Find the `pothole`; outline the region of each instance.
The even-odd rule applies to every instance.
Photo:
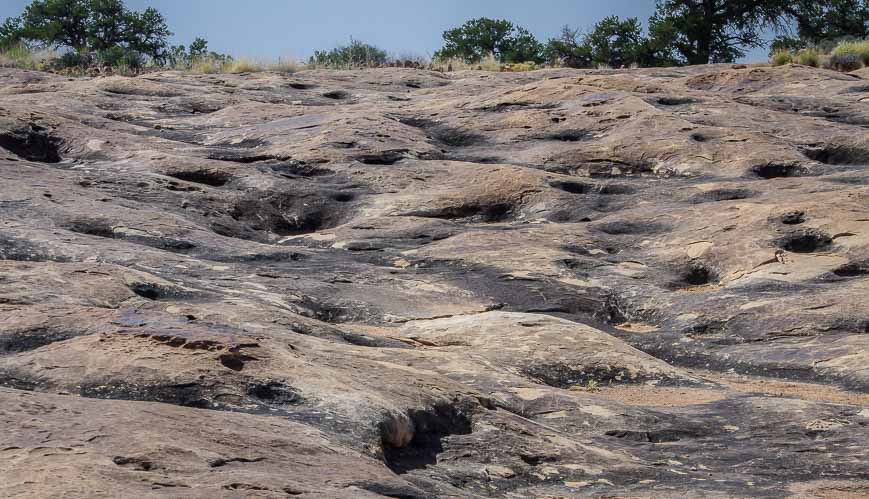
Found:
[[[567,129],[561,130],[543,136],[544,139],[566,142],[577,142],[590,139],[592,136],[588,131],[579,129]]]
[[[508,220],[513,212],[514,208],[511,204],[505,203],[493,203],[491,204],[468,204],[415,211],[403,214],[407,216],[414,216],[428,218],[433,218],[451,220],[461,220],[469,222],[483,222],[487,223],[500,222]]]
[[[270,380],[268,381],[259,381],[248,384],[246,391],[247,395],[258,402],[270,406],[278,406],[297,405],[303,402],[301,394],[294,388],[281,381]]]
[[[465,129],[453,127],[423,118],[399,118],[399,122],[403,124],[424,130],[433,139],[447,146],[454,147],[466,147],[479,144],[485,142],[485,137],[481,135]]]
[[[810,159],[829,165],[862,165],[869,164],[869,150],[853,147],[841,145],[827,145],[819,147],[807,147],[802,150],[803,154]]]
[[[269,161],[286,161],[291,158],[269,154],[246,154],[242,152],[233,150],[228,150],[226,151],[219,151],[209,154],[208,159],[220,161],[248,164]]]
[[[204,170],[178,171],[168,172],[166,175],[180,180],[214,187],[219,187],[223,186],[233,178],[229,173],[213,170]]]
[[[777,240],[777,245],[784,250],[796,253],[811,253],[829,249],[832,245],[833,240],[831,236],[817,229],[804,229],[783,236]]]
[[[748,199],[756,195],[754,191],[748,189],[736,188],[723,188],[703,192],[696,195],[691,198],[691,202],[697,204],[711,202],[720,202],[724,201]]]
[[[664,224],[652,221],[630,220],[620,220],[616,221],[602,223],[595,226],[595,229],[600,232],[611,235],[644,235],[661,233],[669,231],[670,227]]]
[[[697,103],[700,102],[698,99],[688,97],[672,96],[665,96],[657,98],[654,102],[659,105],[668,107],[684,105]]]
[[[716,271],[704,263],[697,261],[690,261],[681,271],[677,280],[671,284],[673,288],[704,286],[713,284],[718,282],[718,276]]]
[[[293,192],[272,193],[252,192],[236,202],[229,213],[232,219],[243,226],[236,227],[237,237],[243,238],[250,230],[270,232],[279,236],[286,236],[317,232],[339,225],[348,214],[346,204],[352,199],[348,193]],[[226,231],[232,233],[233,229],[225,226]]]
[[[665,443],[676,442],[685,439],[691,439],[705,436],[709,432],[698,429],[662,429],[660,430],[641,431],[631,430],[610,430],[605,433],[606,436],[637,442],[648,443]]]
[[[437,456],[444,451],[444,440],[451,435],[465,435],[471,433],[472,423],[468,414],[451,404],[439,404],[430,409],[419,410],[415,409],[407,411],[406,415],[393,416],[381,423],[380,428],[384,459],[387,466],[395,473],[402,474],[437,463]]]
[[[361,163],[371,165],[393,165],[401,160],[409,158],[408,150],[402,149],[400,150],[391,150],[374,153],[359,155],[355,159]]]
[[[833,270],[832,272],[839,277],[857,277],[869,275],[869,260],[863,260],[861,261],[856,261],[845,264]]]
[[[64,224],[64,228],[72,232],[104,238],[114,238],[115,234],[113,228],[107,220],[83,218],[76,218]]]
[[[25,127],[3,133],[0,133],[0,147],[1,147],[26,160],[47,163],[57,163],[61,161],[59,150],[63,141],[50,135],[44,127],[31,123]]]
[[[351,93],[341,90],[335,90],[333,91],[329,91],[322,94],[323,97],[334,100],[346,100],[351,97]]]
[[[751,173],[756,176],[765,179],[792,177],[797,177],[805,175],[807,172],[806,168],[799,165],[786,163],[768,163],[766,164],[756,165],[750,169]]]
[[[804,223],[807,219],[805,212],[796,210],[782,214],[779,218],[779,220],[782,224],[789,225],[798,225]]]

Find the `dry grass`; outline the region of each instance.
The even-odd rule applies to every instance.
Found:
[[[807,48],[795,53],[785,50],[776,51],[771,57],[770,62],[773,66],[779,66],[784,64],[795,63],[807,66],[848,72],[858,69],[863,66],[869,66],[869,40],[862,41],[850,41],[842,42],[832,48],[828,45]]]
[[[447,71],[451,68],[454,71],[467,70],[478,70],[494,72],[500,72],[504,71],[515,72],[531,71],[541,69],[535,62],[526,62],[506,64],[500,62],[494,55],[491,54],[476,63],[468,63],[461,59],[456,58],[444,59],[437,59],[432,61],[432,69],[440,71]]]
[[[35,70],[43,70],[48,68],[59,56],[54,50],[34,50],[22,45],[0,51],[0,67],[10,67]]]
[[[215,59],[202,59],[194,62],[189,71],[193,73],[205,74],[228,73],[236,74],[245,73],[270,72],[293,73],[307,68],[291,58],[280,58],[276,60],[262,60],[243,57],[227,61]]]
[[[869,66],[869,40],[864,40],[862,41],[852,41],[840,43],[832,52],[832,57],[845,58],[855,57],[860,60],[864,66]]]
[[[819,52],[815,49],[811,48],[806,49],[802,50],[796,55],[796,60],[799,64],[812,67],[818,67],[820,60],[820,56]]]
[[[780,50],[775,52],[772,56],[770,61],[773,66],[781,66],[787,64],[793,63],[793,57],[789,50]]]

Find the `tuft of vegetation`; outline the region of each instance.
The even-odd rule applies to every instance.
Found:
[[[839,44],[832,52],[832,57],[845,58],[856,58],[864,65],[869,66],[869,40],[865,40],[861,41],[846,41]]]
[[[849,72],[857,70],[862,67],[862,62],[860,58],[857,54],[844,54],[840,55],[834,54],[830,58],[830,63],[832,68],[838,71],[845,72]]]
[[[820,54],[817,49],[811,48],[807,48],[800,51],[796,56],[796,60],[799,64],[812,67],[819,67],[820,59]]]
[[[792,63],[793,61],[793,56],[789,50],[779,50],[774,53],[771,58],[771,64],[774,66],[779,66]]]
[[[388,56],[385,50],[370,44],[357,40],[351,38],[349,45],[340,45],[330,50],[315,51],[309,60],[309,65],[315,67],[339,69],[346,69],[366,67],[376,67],[385,65],[388,61]]]
[[[0,67],[12,67],[33,70],[45,70],[50,68],[53,62],[57,60],[58,56],[55,51],[46,49],[37,50],[20,43],[0,49]]]

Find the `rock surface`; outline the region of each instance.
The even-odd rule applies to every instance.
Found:
[[[435,72],[406,69],[227,75],[155,73],[133,78],[74,79],[34,72],[0,69],[0,495],[7,497],[477,497],[666,496],[856,497],[869,493],[869,87],[865,73],[842,74],[813,68],[712,65],[701,67],[608,71],[543,70],[529,73]]]

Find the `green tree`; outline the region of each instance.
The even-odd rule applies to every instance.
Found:
[[[772,50],[785,49],[797,49],[820,45],[826,42],[832,42],[846,38],[864,39],[869,37],[869,0],[793,0],[786,7],[787,12],[793,19],[796,29],[796,36],[779,36],[773,43]]]
[[[506,20],[483,18],[477,18],[465,22],[462,26],[448,30],[443,33],[444,46],[434,54],[435,58],[440,59],[460,58],[468,63],[476,63],[491,54],[501,62],[522,62],[529,61],[542,62],[544,46],[528,31],[522,27],[518,27]]]
[[[191,44],[189,50],[189,56],[191,60],[195,60],[199,59],[204,58],[208,55],[208,41],[200,37],[197,37]]]
[[[147,8],[142,13],[134,12],[128,13],[128,33],[126,41],[129,47],[150,57],[158,63],[164,63],[167,55],[168,39],[173,34],[168,28],[166,21],[162,14],[153,8]]]
[[[27,39],[35,41],[54,48],[69,47],[79,51],[88,49],[90,6],[89,0],[34,0],[25,10],[22,16],[22,36]]]
[[[643,27],[637,18],[630,18],[622,20],[617,16],[609,16],[600,21],[585,38],[585,42],[591,50],[593,64],[603,64],[616,68],[638,63],[643,59],[643,54],[646,49],[646,40],[643,34]]]
[[[129,60],[138,59],[143,55],[158,63],[164,62],[167,56],[168,38],[172,35],[163,16],[153,8],[138,12],[128,10],[122,0],[34,0],[24,11],[19,21],[15,18],[7,20],[0,29],[0,42],[15,33],[18,39],[53,48],[69,48],[80,53],[96,52],[111,59],[125,58]]]
[[[565,25],[562,29],[559,37],[548,40],[543,51],[544,59],[548,64],[573,68],[590,68],[592,64],[592,52],[590,47],[582,41],[580,32]]]
[[[690,64],[703,64],[715,62],[731,62],[745,55],[745,48],[756,48],[766,45],[761,35],[764,28],[783,30],[788,19],[786,7],[790,0],[657,0],[655,14],[650,18],[649,25],[652,42],[659,47],[671,47],[683,62]]]
[[[88,47],[93,50],[102,51],[121,45],[125,40],[125,33],[128,29],[129,14],[122,0],[89,0],[89,16],[87,22],[87,35]]]
[[[17,17],[9,17],[0,26],[0,49],[6,49],[18,45],[23,42],[22,37],[23,36],[21,19]]]

